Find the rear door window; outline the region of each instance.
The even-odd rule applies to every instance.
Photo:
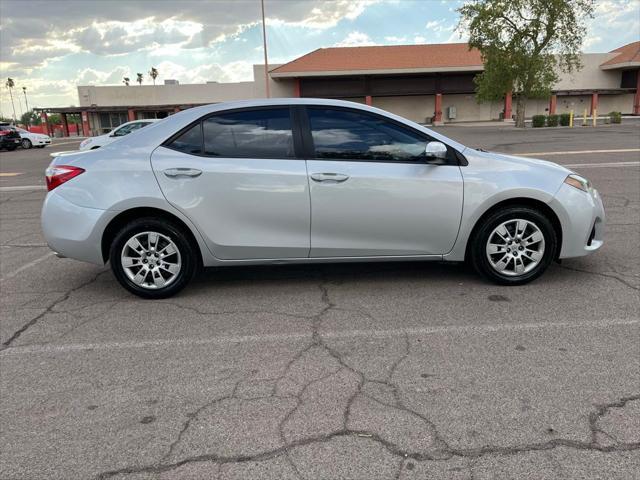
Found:
[[[167,145],[167,147],[184,153],[198,155],[202,154],[202,127],[200,122],[199,122],[182,133]]]
[[[208,156],[232,158],[295,158],[293,137],[289,106],[263,109],[247,110],[216,114],[203,119],[204,154]]]

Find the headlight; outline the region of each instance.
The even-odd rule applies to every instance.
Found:
[[[564,182],[565,183],[583,191],[590,192],[592,187],[589,181],[585,178],[579,175],[575,174],[571,174],[567,176]]]

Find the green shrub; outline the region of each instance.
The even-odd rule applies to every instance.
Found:
[[[532,118],[532,124],[533,128],[537,128],[544,127],[545,125],[545,115],[534,115]]]
[[[547,120],[547,126],[552,127],[557,127],[558,125],[559,120],[559,116],[555,114],[550,114],[552,115],[548,115]]]
[[[622,119],[622,115],[621,112],[612,111],[609,114],[610,123],[614,124],[620,124]]]
[[[568,113],[561,113],[559,117],[559,121],[561,126],[569,126],[570,122],[570,114]]]

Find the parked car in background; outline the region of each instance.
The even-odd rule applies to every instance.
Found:
[[[21,142],[21,138],[18,132],[15,127],[8,123],[0,123],[0,149],[5,149],[11,151],[15,150],[19,146]]]
[[[33,133],[21,128],[16,128],[21,138],[21,146],[25,149],[29,149],[33,147],[38,148],[43,148],[47,145],[51,145],[51,137],[47,135],[38,133]]]
[[[158,121],[158,119],[145,119],[143,120],[137,120],[125,123],[117,127],[107,134],[88,138],[80,143],[79,150],[93,150],[109,144],[130,133]]]
[[[406,260],[470,262],[484,277],[503,285],[522,285],[539,277],[554,260],[591,254],[603,245],[605,214],[601,198],[588,180],[552,162],[475,150],[411,121],[376,108],[350,102],[311,98],[259,100],[216,104],[188,109],[101,149],[56,157],[45,173],[49,192],[42,210],[42,227],[48,245],[60,255],[103,265],[109,261],[116,278],[129,291],[146,298],[166,298],[184,287],[199,268],[231,265]]]

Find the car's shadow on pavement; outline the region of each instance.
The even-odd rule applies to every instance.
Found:
[[[348,262],[350,263],[278,265],[244,266],[234,267],[213,267],[204,269],[194,280],[193,284],[188,289],[196,286],[203,287],[221,282],[226,283],[235,283],[241,281],[265,282],[274,281],[319,280],[327,282],[336,283],[365,280],[372,281],[385,281],[402,279],[408,281],[429,281],[482,282],[481,278],[475,273],[471,267],[463,263],[425,262]]]

